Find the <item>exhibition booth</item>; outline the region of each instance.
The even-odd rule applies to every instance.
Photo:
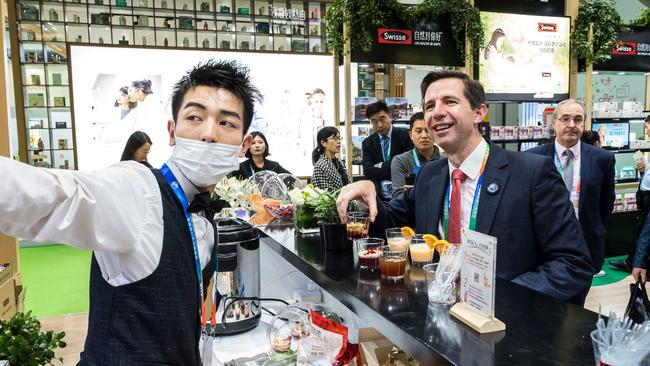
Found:
[[[209,59],[235,60],[249,67],[251,80],[265,98],[256,104],[251,129],[265,134],[274,161],[278,161],[299,180],[265,176],[236,187],[244,199],[218,196],[233,207],[223,213],[237,219],[234,231],[245,231],[252,237],[232,242],[239,264],[253,267],[250,271],[231,269],[213,287],[228,295],[217,300],[219,324],[211,363],[232,361],[241,364],[270,359],[287,365],[324,362],[316,347],[303,356],[301,340],[322,330],[314,320],[322,316],[346,326],[340,349],[321,351],[332,356],[327,362],[362,362],[370,366],[399,363],[415,365],[594,364],[594,345],[589,337],[599,318],[594,312],[496,277],[496,242],[482,236],[463,244],[474,249],[484,266],[457,261],[453,282],[453,301],[432,304],[431,281],[424,266],[417,265],[412,248],[398,276],[386,276],[379,264],[369,271],[348,227],[342,223],[339,246],[335,249],[323,225],[314,224],[313,212],[307,212],[304,184],[312,177],[316,132],[323,126],[338,126],[343,141],[341,155],[357,178],[361,178],[361,142],[374,131],[364,112],[369,104],[382,99],[388,104],[395,126],[408,129],[409,117],[422,109],[421,80],[431,70],[452,69],[469,73],[484,85],[490,111],[480,129],[486,139],[506,149],[522,151],[553,140],[552,111],[560,100],[593,94],[588,129],[605,131],[606,148],[616,153],[617,200],[606,238],[606,257],[624,254],[635,242],[637,172],[634,168],[637,150],[650,159],[650,145],[642,123],[648,108],[647,83],[650,31],[638,29],[624,42],[639,44],[634,60],[627,64],[616,60],[594,65],[593,81],[577,71],[570,45],[572,19],[577,15],[578,1],[547,0],[536,4],[475,0],[485,40],[479,52],[458,44],[451,16],[428,16],[407,23],[397,18],[380,27],[368,25],[374,42],[369,50],[352,49],[351,54],[336,58],[327,47],[325,14],[336,2],[327,0],[21,0],[7,2],[8,31],[5,48],[12,56],[3,74],[10,111],[0,109],[10,119],[7,131],[0,127],[0,153],[37,167],[92,171],[117,163],[128,137],[135,131],[147,132],[153,142],[148,160],[154,168],[162,165],[171,153],[167,124],[171,115],[170,97],[175,83],[196,64]],[[5,320],[24,308],[25,290],[22,283],[17,239],[0,237],[0,263],[12,264],[0,273],[0,319]],[[150,86],[144,98],[132,106],[125,99],[125,91],[143,82]],[[294,309],[268,304],[278,299],[282,302],[318,303],[326,310]],[[445,252],[435,242],[424,249],[438,260]],[[469,271],[470,267],[477,286],[467,285]],[[293,316],[307,312],[309,316],[292,322]],[[254,242],[254,252],[248,247],[241,242]],[[353,355],[344,359],[341,349]]]

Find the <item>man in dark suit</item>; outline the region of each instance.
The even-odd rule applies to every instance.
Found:
[[[553,114],[553,127],[556,132],[556,138],[554,142],[533,148],[526,151],[533,153],[546,156],[554,160],[556,168],[562,176],[569,193],[575,213],[579,220],[589,250],[596,274],[600,273],[604,260],[604,247],[605,225],[614,207],[615,195],[615,158],[613,153],[581,142],[580,138],[584,130],[585,110],[581,102],[574,99],[568,99],[559,103]]]
[[[426,121],[436,142],[446,151],[447,157],[423,166],[416,179],[415,187],[406,194],[387,203],[381,203],[376,200],[374,188],[370,182],[362,181],[344,187],[337,201],[338,213],[344,218],[350,200],[361,199],[369,205],[371,221],[371,235],[381,235],[385,227],[411,225],[419,233],[434,233],[452,242],[460,243],[461,228],[467,228],[496,237],[498,241],[496,272],[498,276],[554,297],[579,303],[583,300],[580,295],[590,287],[593,269],[586,244],[561,177],[550,159],[536,155],[504,150],[485,141],[477,128],[487,113],[483,87],[463,73],[452,71],[430,72],[424,79],[421,86]]]
[[[366,116],[370,121],[375,132],[363,140],[362,145],[362,161],[364,176],[375,183],[377,188],[378,193],[383,200],[389,200],[392,198],[391,175],[391,158],[414,148],[407,129],[396,128],[392,126],[392,121],[389,109],[384,102],[379,101],[368,106],[366,112]]]

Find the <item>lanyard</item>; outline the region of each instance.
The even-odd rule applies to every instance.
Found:
[[[480,200],[480,191],[482,186],[482,182],[483,174],[485,167],[489,154],[490,147],[488,143],[486,148],[485,155],[480,170],[477,184],[474,195],[470,217],[469,229],[475,230],[477,217],[479,198]],[[443,215],[443,228],[445,233],[445,237],[447,237],[448,231],[450,203],[450,190],[451,182],[447,188],[445,196],[445,201]]]
[[[190,233],[192,241],[195,260],[198,284],[201,298],[201,307],[200,311],[201,317],[201,323],[205,324],[204,298],[202,282],[202,273],[196,236],[191,216],[187,210],[188,206],[187,198],[174,174],[166,164],[163,164],[160,171],[163,176],[167,181],[178,199],[181,203]]]
[[[420,164],[419,159],[417,156],[415,147],[412,151],[412,154],[415,161],[416,167],[420,168]]]
[[[561,176],[563,176],[563,169],[559,155],[556,149],[555,154],[555,164],[558,171]],[[578,183],[576,187],[576,191],[579,196],[581,190],[580,183],[581,185],[580,169],[578,169]],[[572,164],[575,164],[575,159],[574,157]],[[570,194],[573,192],[569,192]],[[575,168],[574,171],[575,173]]]

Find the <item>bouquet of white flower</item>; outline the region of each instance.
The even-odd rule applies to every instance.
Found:
[[[248,198],[253,194],[259,194],[259,188],[248,180],[239,180],[233,177],[230,178],[225,178],[217,184],[213,192],[213,199],[217,198],[228,202],[231,208],[236,208],[241,207],[251,211],[251,204]]]

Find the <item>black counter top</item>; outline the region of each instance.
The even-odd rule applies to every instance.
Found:
[[[448,314],[449,307],[433,307],[428,304],[424,271],[418,268],[407,270],[404,280],[397,282],[382,281],[379,273],[360,271],[351,247],[348,251],[326,251],[322,249],[318,234],[306,236],[295,233],[292,227],[269,226],[260,228],[263,242],[391,341],[424,365],[450,364],[459,365],[593,365],[593,351],[589,333],[595,328],[597,314],[499,278],[496,282],[496,317],[506,324],[506,331],[480,335]]]

